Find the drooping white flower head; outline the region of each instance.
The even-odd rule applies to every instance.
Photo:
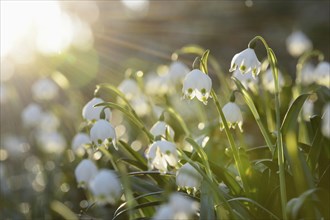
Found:
[[[176,213],[184,213],[190,217],[190,218],[187,219],[191,219],[192,215],[196,214],[199,209],[199,203],[195,201],[189,197],[184,195],[180,193],[172,193],[169,199],[169,203],[173,208]]]
[[[241,132],[242,132],[243,119],[241,111],[237,104],[233,102],[230,102],[226,104],[222,109],[223,112],[229,127],[235,129],[236,125],[238,126]],[[224,126],[222,121],[220,118],[220,130],[224,130]]]
[[[187,163],[177,170],[176,175],[176,183],[178,187],[183,188],[192,188],[196,190],[197,190],[200,188],[203,177],[202,176],[191,164]]]
[[[165,205],[161,205],[157,210],[155,214],[152,219],[153,220],[158,220],[173,219],[171,220],[175,219],[174,214],[175,214],[173,208],[168,204],[163,204]]]
[[[66,147],[66,141],[63,135],[55,131],[40,131],[38,135],[37,136],[37,140],[39,144],[43,151],[44,151],[47,153],[61,154],[65,149]]]
[[[253,77],[252,72],[250,71],[242,75],[239,69],[236,69],[233,73],[233,77],[237,78],[243,85],[246,89],[253,89],[258,84],[259,78],[257,78]]]
[[[90,137],[85,133],[77,133],[74,137],[72,141],[72,149],[76,154],[81,155],[85,152],[85,145],[90,144],[91,142]]]
[[[124,94],[126,99],[128,100],[132,100],[135,97],[141,93],[140,89],[136,81],[132,79],[126,79],[122,81],[118,87],[119,90]]]
[[[174,193],[170,195],[169,202],[160,206],[156,213],[153,217],[152,219],[155,220],[163,220],[167,219],[178,220],[185,220],[194,219],[194,214],[195,216],[200,208],[200,207],[199,203],[193,200],[186,196],[182,195],[179,193]]]
[[[102,106],[98,107],[94,107],[95,105],[105,102],[101,99],[96,97],[91,100],[84,106],[82,111],[82,115],[84,119],[92,121],[93,120],[97,120],[101,119],[100,116],[101,113],[103,108],[105,108]],[[111,116],[111,112],[109,108],[106,108],[104,111],[106,120],[110,120]]]
[[[261,64],[258,59],[253,48],[248,48],[239,53],[234,56],[231,62],[231,67],[229,71],[232,72],[236,70],[237,68],[243,74],[250,72],[252,73],[253,77],[256,77],[259,73],[261,68]]]
[[[174,140],[174,131],[171,126],[170,126],[163,121],[157,121],[152,127],[150,130],[150,133],[154,135],[155,137],[158,136],[166,137],[166,136],[167,131],[170,136],[172,140],[173,138]]]
[[[146,157],[148,160],[148,166],[150,170],[154,169],[154,168],[159,170],[162,174],[165,174],[168,170],[168,165],[172,166],[173,167],[177,166],[178,160],[178,155],[177,151],[176,146],[174,143],[164,140],[159,140],[161,141],[156,141],[151,145],[150,145],[146,151]]]
[[[42,115],[42,111],[41,107],[38,104],[32,103],[23,109],[21,116],[22,118],[23,124],[28,127],[32,127],[37,125],[41,122],[40,121]]]
[[[315,69],[315,66],[313,64],[309,63],[308,63],[304,65],[301,71],[301,79],[297,78],[297,83],[301,83],[303,85],[308,85],[314,83],[315,79],[314,73]]]
[[[303,105],[302,111],[302,115],[305,120],[309,120],[310,118],[313,114],[314,106],[314,102],[310,100],[306,100],[304,104]]]
[[[92,161],[88,159],[83,159],[78,165],[75,170],[75,175],[78,185],[78,187],[87,188],[90,182],[96,175],[98,171],[98,169],[96,165]]]
[[[103,204],[107,203],[114,204],[119,200],[122,194],[122,189],[121,184],[117,176],[114,172],[110,170],[102,169],[96,175],[90,182],[89,186],[92,193],[95,196],[98,203]]]
[[[314,71],[314,78],[316,83],[320,85],[327,86],[325,87],[330,88],[330,63],[328,62],[322,61],[324,62],[320,62],[316,67]]]
[[[192,99],[195,97],[199,100],[205,104],[207,104],[207,99],[209,98],[212,87],[212,81],[210,77],[208,75],[197,69],[194,69],[186,75],[186,76],[183,83],[183,87],[182,91],[184,95],[184,97],[189,97],[187,98]]]
[[[296,31],[291,34],[291,36],[290,34],[286,40],[286,44],[288,52],[292,55],[292,56],[297,57],[301,55],[305,52],[312,49],[312,43],[305,34],[300,31]]]
[[[169,73],[168,73],[170,78],[173,83],[182,83],[182,82],[185,77],[190,71],[190,69],[183,63],[179,61],[173,61],[170,66],[169,69]]]
[[[56,97],[58,93],[59,88],[58,87],[55,83],[55,82],[48,78],[42,78],[35,82],[32,86],[32,91],[34,98],[38,99],[39,100],[50,100]]]
[[[274,79],[271,68],[270,70],[269,68],[262,76],[262,83],[264,87],[264,89],[272,93],[276,92],[275,91]],[[278,71],[279,89],[281,90],[285,83],[284,79],[281,72],[279,71]]]
[[[92,127],[90,131],[90,138],[92,142],[98,146],[102,145],[103,144],[107,145],[108,143],[112,142],[115,148],[116,148],[116,144],[115,146],[116,140],[116,134],[115,130],[111,124],[107,121],[102,119],[97,121],[96,122]]]
[[[330,138],[330,103],[328,103],[328,105],[327,103],[325,107],[324,105],[323,111],[322,122],[322,126],[321,130],[323,135],[328,138]]]

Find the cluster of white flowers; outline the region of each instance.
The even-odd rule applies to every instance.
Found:
[[[122,189],[121,184],[115,172],[110,170],[103,169],[99,170],[98,169],[94,162],[88,159],[83,159],[78,165],[75,170],[75,176],[78,183],[78,187],[87,188],[92,192],[96,199],[99,204],[107,204],[105,203],[115,204],[120,198],[122,194]]]
[[[58,96],[59,88],[55,82],[48,78],[42,78],[35,82],[32,87],[32,92],[34,97],[36,101],[40,102],[40,104],[32,102],[25,107],[21,113],[21,118],[24,126],[29,129],[34,129],[35,138],[38,144],[44,152],[51,153],[60,154],[65,150],[66,146],[66,141],[63,135],[58,131],[60,126],[60,121],[58,117],[52,112],[50,110],[46,110],[42,107],[44,102],[51,101]]]

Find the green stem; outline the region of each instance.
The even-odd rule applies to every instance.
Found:
[[[275,90],[275,106],[276,120],[277,140],[278,160],[279,172],[280,186],[281,202],[282,212],[282,216],[284,220],[287,220],[286,209],[287,200],[286,191],[285,169],[284,166],[285,162],[283,145],[282,140],[281,126],[280,109],[279,83],[278,76],[278,71],[277,60],[275,55],[273,51],[268,45],[264,39],[260,36],[256,36],[256,37],[252,39],[249,43],[249,48],[256,40],[260,40],[263,44],[266,49],[267,53],[268,60],[270,64],[272,71],[274,80]]]
[[[238,170],[239,175],[241,178],[243,184],[243,188],[245,192],[249,192],[248,187],[248,185],[244,169],[241,165],[242,165],[240,158],[238,149],[236,145],[233,137],[230,131],[225,117],[219,102],[216,94],[212,88],[211,93],[211,95],[213,99],[217,109],[219,115],[221,119],[224,126],[224,129],[232,150],[236,166]]]

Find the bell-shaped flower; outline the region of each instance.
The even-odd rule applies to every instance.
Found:
[[[291,34],[291,36],[290,34],[286,40],[286,44],[288,52],[292,55],[292,56],[297,57],[301,55],[305,52],[312,49],[312,43],[305,34],[300,31],[296,31]]]
[[[228,102],[222,109],[222,110],[226,119],[227,123],[229,127],[235,129],[236,125],[238,126],[241,132],[242,132],[243,119],[241,111],[237,104],[233,102]],[[221,119],[220,120],[220,130],[222,130],[224,129],[224,125]]]
[[[328,138],[330,138],[330,103],[326,104],[323,109],[322,124],[321,130],[323,135]]]
[[[315,79],[314,73],[315,69],[315,66],[313,64],[309,63],[308,63],[304,65],[301,71],[301,77],[299,78],[297,78],[297,83],[304,85],[309,85],[313,83],[314,83]]]
[[[40,79],[33,84],[32,87],[32,91],[34,98],[41,100],[50,100],[56,97],[59,89],[55,82],[50,79],[46,78],[42,78],[44,79]]]
[[[102,119],[103,120],[98,120],[92,127],[90,131],[90,138],[92,142],[98,146],[103,145],[108,145],[111,141],[116,149],[116,134],[115,130],[111,124],[107,121]]]
[[[261,66],[261,64],[258,59],[253,48],[248,48],[243,51],[239,53],[234,56],[231,62],[231,67],[229,71],[232,72],[236,70],[237,69],[243,74],[245,74],[249,72],[251,72],[253,77],[255,77],[259,74]]]
[[[273,74],[271,69],[268,69],[262,76],[262,83],[264,87],[264,89],[272,93],[275,93],[275,87]],[[285,83],[284,79],[281,72],[279,70],[278,73],[278,80],[280,92]]]
[[[320,62],[316,67],[314,71],[314,78],[316,83],[320,85],[327,86],[325,87],[330,88],[330,63],[328,62],[322,61],[324,62]]]
[[[97,120],[101,119],[101,114],[104,107],[103,106],[95,107],[94,106],[100,103],[101,103],[105,102],[101,99],[96,97],[91,100],[84,106],[82,111],[82,115],[84,119],[92,121],[93,120]],[[105,117],[106,120],[110,120],[111,116],[111,112],[109,108],[105,108],[107,109],[104,109]]]
[[[32,103],[25,107],[21,114],[21,117],[24,125],[28,127],[32,127],[38,125],[40,122],[42,114],[42,110],[40,106],[38,104]]]
[[[238,69],[236,69],[233,73],[233,77],[237,78],[243,85],[246,89],[252,89],[256,87],[258,83],[259,79],[254,77],[253,76],[251,71],[244,73],[246,74],[241,74],[240,70]]]
[[[192,164],[186,163],[181,168],[177,170],[176,175],[176,183],[178,187],[183,188],[193,188],[194,190],[198,190],[200,187],[203,179],[202,175],[191,165]]]
[[[121,184],[116,173],[110,170],[102,169],[96,175],[90,182],[89,186],[92,193],[95,197],[98,203],[102,204],[109,203],[113,205],[119,200],[122,194],[122,189]]]
[[[136,81],[132,79],[126,79],[122,81],[118,87],[119,90],[124,94],[126,99],[130,101],[131,100],[135,97],[141,93],[140,89]]]
[[[197,69],[194,69],[186,75],[186,76],[183,83],[183,87],[182,91],[184,95],[184,97],[189,97],[187,98],[192,99],[195,97],[199,100],[205,104],[207,104],[207,99],[209,98],[212,87],[212,81],[210,77],[208,75]]]
[[[80,155],[84,154],[86,145],[91,143],[90,136],[85,133],[79,133],[75,135],[72,141],[72,149],[76,154]]]
[[[152,219],[155,220],[162,220],[166,219],[179,220],[183,220],[194,219],[200,208],[200,204],[187,196],[183,196],[185,195],[178,193],[174,193],[170,195],[169,202],[159,207]]]
[[[176,84],[178,83],[182,83],[182,82],[185,77],[190,71],[190,69],[183,63],[179,61],[173,61],[170,66],[169,68],[169,72],[168,73],[170,78],[172,82]]]
[[[311,100],[306,100],[304,104],[303,103],[302,114],[303,118],[308,121],[313,114],[314,106],[314,102]]]
[[[174,139],[174,131],[171,126],[170,126],[163,121],[157,121],[152,127],[150,130],[150,133],[154,135],[154,137],[160,136],[165,137],[166,137],[168,133],[170,137],[170,139]]]
[[[90,182],[96,175],[98,171],[98,169],[96,165],[92,161],[88,159],[83,159],[78,165],[75,170],[75,175],[78,185],[78,187],[87,188]]]
[[[178,162],[178,155],[177,151],[176,146],[174,143],[164,140],[159,140],[161,141],[156,141],[151,145],[150,145],[146,151],[146,157],[148,160],[148,166],[150,170],[155,169],[153,168],[157,169],[162,173],[160,174],[165,174],[168,170],[168,165],[173,166],[171,167],[176,167]]]

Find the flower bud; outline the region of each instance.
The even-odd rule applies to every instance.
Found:
[[[101,103],[105,102],[101,99],[99,98],[94,98],[86,104],[83,108],[82,113],[82,115],[84,119],[92,121],[93,120],[100,120],[101,118],[101,113],[104,107],[103,106],[95,107],[94,106],[100,103]],[[105,117],[106,120],[110,120],[111,116],[111,112],[110,109],[106,108],[104,111]]]

